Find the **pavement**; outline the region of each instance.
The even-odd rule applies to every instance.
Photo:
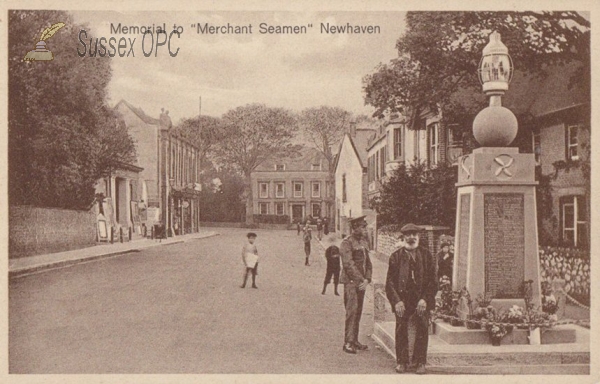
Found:
[[[84,262],[89,262],[103,258],[116,256],[133,252],[138,252],[142,250],[157,246],[169,245],[218,235],[218,233],[208,230],[201,230],[201,232],[158,240],[142,239],[121,243],[102,243],[92,247],[41,255],[9,259],[9,277],[12,278],[37,273],[56,268],[62,268]]]
[[[240,289],[243,269],[241,252],[246,230],[219,228],[220,236],[184,241],[165,246],[133,247],[139,251],[75,263],[66,268],[47,269],[9,279],[9,373],[83,374],[230,373],[285,374],[394,374],[394,360],[371,339],[373,324],[372,286],[368,288],[359,336],[360,341],[370,346],[370,350],[352,356],[342,351],[345,312],[342,297],[333,295],[333,288],[330,284],[326,295],[320,295],[326,268],[323,249],[314,240],[310,266],[305,266],[302,239],[293,231],[259,230],[257,244],[260,256],[257,281],[258,289]],[[384,263],[374,260],[374,279],[380,279],[386,268]]]

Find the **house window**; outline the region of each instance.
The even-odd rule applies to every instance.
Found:
[[[438,165],[440,158],[440,140],[439,123],[430,125],[428,128],[429,146],[429,165]]]
[[[294,185],[294,197],[302,197],[303,195],[303,183],[299,182],[295,182]]]
[[[275,167],[276,171],[284,171],[285,169],[285,164],[276,164]]]
[[[275,214],[278,215],[284,215],[284,204],[282,203],[275,203]]]
[[[568,245],[576,246],[589,245],[587,237],[587,205],[584,196],[566,196],[560,198],[561,228],[561,234],[562,242]]]
[[[385,172],[386,154],[386,147],[382,147],[379,152],[380,152],[380,171],[379,178],[383,178],[385,176]]]
[[[269,204],[267,203],[259,203],[259,211],[261,215],[266,215],[270,212],[268,212],[268,208]]]
[[[343,174],[342,179],[342,202],[347,202],[347,191],[346,180],[346,176],[347,175]]]
[[[285,184],[283,183],[275,183],[275,186],[276,198],[284,198],[285,196]]]
[[[312,216],[315,217],[320,217],[321,213],[321,205],[317,203],[313,203],[312,206]]]
[[[262,198],[267,198],[269,197],[268,190],[268,183],[259,183],[259,197]]]
[[[541,142],[539,129],[535,129],[533,132],[532,137],[532,147],[535,158],[536,165],[541,165]]]
[[[321,192],[320,187],[321,186],[320,182],[313,182],[312,185],[312,192],[311,196],[314,198],[318,198],[321,196]]]
[[[314,171],[320,171],[321,169],[321,164],[319,163],[314,163],[316,164],[311,164],[311,170]]]
[[[567,140],[566,142],[567,146],[566,151],[567,149],[567,160],[579,160],[578,151],[578,130],[579,126],[575,125],[567,126]]]
[[[402,128],[395,128],[393,131],[393,140],[394,148],[393,146],[394,154],[394,159],[399,159],[402,155]]]

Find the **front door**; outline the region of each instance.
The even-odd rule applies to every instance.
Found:
[[[303,219],[304,215],[304,206],[302,205],[292,205],[292,222],[295,222],[300,221]]]

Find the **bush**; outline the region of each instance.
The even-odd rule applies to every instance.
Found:
[[[287,224],[291,221],[288,215],[265,215],[255,214],[254,216],[253,214],[254,221],[255,223],[274,224]]]

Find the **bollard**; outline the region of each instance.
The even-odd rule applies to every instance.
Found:
[[[119,229],[119,234],[120,242],[123,243],[123,231],[121,226]]]

